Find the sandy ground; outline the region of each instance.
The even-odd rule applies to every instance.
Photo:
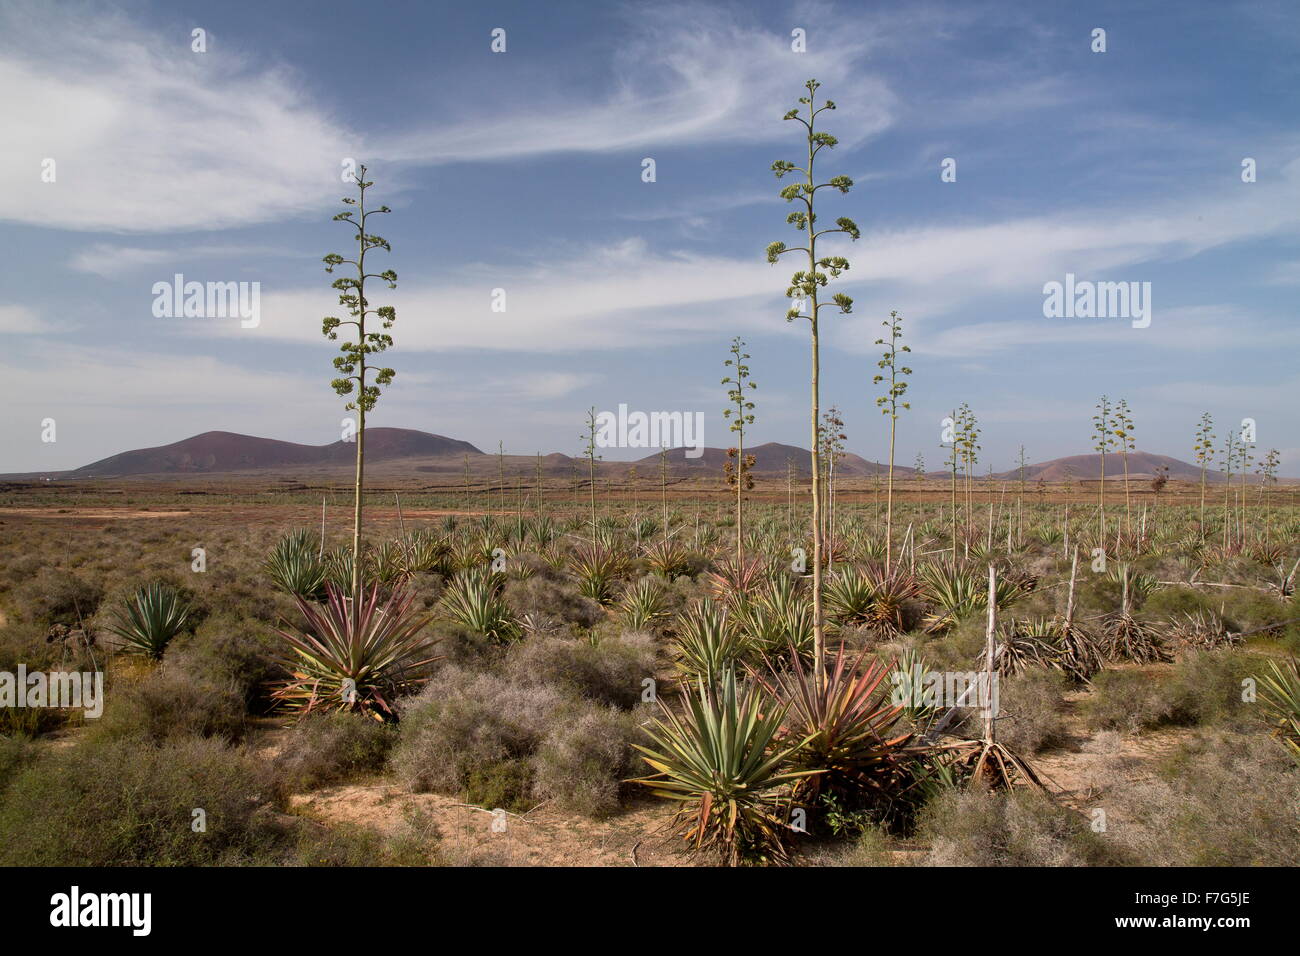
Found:
[[[667,818],[664,805],[639,800],[608,819],[594,820],[561,813],[543,805],[520,815],[495,815],[487,809],[466,806],[442,794],[412,794],[381,780],[371,784],[351,784],[294,796],[290,801],[295,811],[328,824],[344,823],[370,827],[390,836],[411,828],[437,843],[444,859],[452,863],[472,862],[522,866],[634,866],[683,865],[689,862],[676,844],[677,840],[661,828]]]
[[[144,510],[129,508],[96,507],[90,508],[21,508],[8,507],[0,509],[0,518],[7,515],[72,520],[99,519],[180,518],[192,516],[192,512],[185,510]]]

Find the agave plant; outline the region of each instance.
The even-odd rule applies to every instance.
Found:
[[[805,802],[813,802],[828,794],[836,800],[886,815],[911,781],[905,749],[911,739],[911,732],[894,732],[904,707],[890,700],[891,685],[882,686],[894,664],[884,665],[865,650],[855,656],[848,654],[842,643],[823,683],[809,675],[796,654],[789,669],[770,668],[762,683],[772,696],[783,703],[786,714],[780,739],[785,743],[803,741],[791,755],[791,766],[811,772],[797,784],[796,795]]]
[[[514,618],[501,593],[505,577],[483,565],[457,574],[450,581],[440,597],[439,605],[451,620],[466,630],[483,636],[493,641],[504,643],[515,640],[521,636],[521,626]]]
[[[604,545],[584,543],[575,549],[571,558],[571,567],[579,582],[579,590],[581,594],[603,605],[612,603],[615,585],[619,578],[627,569],[626,560],[619,550]]]
[[[764,563],[756,559],[746,559],[742,562],[737,562],[733,557],[718,561],[708,576],[707,589],[712,596],[719,599],[727,600],[737,595],[750,593],[758,588],[767,572]]]
[[[427,531],[419,530],[408,535],[403,544],[405,563],[404,569],[407,575],[425,572],[435,572],[445,574],[451,573],[450,559],[451,549],[447,544]]]
[[[282,662],[292,676],[278,684],[271,696],[290,710],[303,714],[317,709],[359,711],[381,720],[395,721],[394,698],[414,690],[427,679],[424,669],[438,659],[430,654],[434,642],[422,633],[428,619],[413,612],[414,593],[397,591],[381,603],[379,585],[364,590],[357,601],[345,596],[347,590],[327,585],[327,600],[323,606],[298,598],[297,603],[306,627],[276,631],[288,644],[289,654]]]
[[[1259,678],[1261,700],[1269,717],[1276,723],[1273,732],[1296,759],[1300,762],[1300,662],[1294,657],[1284,664],[1275,660],[1267,661],[1269,672]]]
[[[925,566],[920,569],[917,590],[934,608],[925,617],[926,631],[945,631],[967,616],[988,607],[988,590],[985,576],[975,570],[950,561]],[[1033,577],[1011,573],[999,574],[995,587],[995,602],[999,610],[1006,609],[1037,583]]]
[[[787,648],[806,660],[811,660],[814,641],[813,610],[811,602],[797,579],[783,574],[775,577],[758,593],[751,595],[738,595],[731,605],[730,612],[732,620],[748,644],[747,653],[758,656],[775,656]]]
[[[409,575],[406,550],[399,542],[385,541],[376,549],[367,553],[367,562],[372,580],[386,589],[390,589],[403,583]]]
[[[932,632],[945,630],[955,625],[963,618],[977,611],[981,605],[981,595],[987,603],[987,586],[976,573],[950,561],[923,566],[919,572],[922,584],[922,594],[934,608],[925,618],[926,630]]]
[[[674,538],[664,538],[647,547],[645,551],[645,559],[648,566],[652,571],[670,580],[691,573],[694,564],[691,552],[684,543]]]
[[[875,590],[872,580],[858,567],[849,565],[839,567],[824,586],[824,599],[828,614],[833,619],[843,624],[854,625],[863,623],[869,618],[875,598]]]
[[[651,631],[669,617],[665,607],[665,597],[662,585],[652,577],[647,577],[626,589],[620,601],[620,608],[625,626],[632,631]]]
[[[879,566],[866,569],[873,595],[864,623],[879,635],[893,635],[901,633],[906,629],[905,619],[908,606],[920,593],[921,586],[915,575],[896,567],[886,574]]]
[[[1242,643],[1242,636],[1228,631],[1222,619],[1211,611],[1199,611],[1173,614],[1165,627],[1164,633],[1167,643],[1180,647],[1206,650],[1226,646],[1236,646]]]
[[[700,679],[712,682],[726,669],[735,665],[743,656],[748,648],[746,638],[734,625],[723,608],[707,599],[695,603],[675,621],[676,638],[671,650],[683,675],[690,679]]]
[[[1155,576],[1134,570],[1125,562],[1116,567],[1112,567],[1107,573],[1108,580],[1121,586],[1131,607],[1140,607],[1145,600],[1160,587],[1159,581]]]
[[[177,590],[160,582],[153,582],[136,590],[132,599],[116,609],[112,620],[107,626],[108,630],[122,639],[128,652],[142,655],[156,661],[161,659],[168,645],[185,627],[191,612]]]
[[[1165,643],[1163,633],[1159,627],[1136,619],[1125,610],[1108,616],[1102,623],[1102,651],[1110,659],[1116,661],[1128,660],[1141,664],[1147,664],[1172,661],[1172,655]]]
[[[785,716],[785,708],[768,702],[759,685],[750,684],[740,691],[734,670],[727,668],[717,682],[697,680],[695,694],[687,696],[680,717],[662,703],[664,719],[654,719],[648,730],[651,746],[635,745],[654,774],[632,781],[648,787],[655,795],[681,804],[672,822],[693,853],[711,852],[732,866],[748,859],[786,861],[785,836],[789,829],[789,785],[818,772],[814,770],[786,771],[782,766],[799,752],[804,740],[788,739],[778,745],[777,736]]]
[[[1041,666],[1058,670],[1075,683],[1085,683],[1104,667],[1105,655],[1098,641],[1089,630],[1076,623],[1067,627],[1061,619],[1040,617],[1013,622],[1002,630],[995,660],[995,668],[1003,676],[1015,675],[1030,666]]]
[[[326,553],[324,561],[324,569],[326,586],[330,585],[343,591],[350,591],[354,558],[350,547],[342,547]],[[363,584],[365,583],[364,574],[364,560],[363,563]]]
[[[316,598],[323,595],[326,581],[326,566],[319,554],[319,539],[309,531],[299,529],[283,536],[274,547],[264,566],[266,574],[278,588],[293,596],[307,598]]]

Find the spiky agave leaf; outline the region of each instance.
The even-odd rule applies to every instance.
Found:
[[[680,716],[661,701],[663,719],[655,718],[647,730],[651,746],[635,745],[654,774],[631,781],[646,786],[657,796],[681,803],[672,823],[693,852],[716,852],[732,866],[747,858],[765,858],[780,862],[786,861],[785,836],[788,831],[788,786],[818,771],[782,769],[805,742],[792,739],[778,745],[777,738],[786,709],[767,700],[760,686],[751,683],[739,691],[735,670],[727,668],[716,683],[699,679],[694,694],[687,695]]]
[[[810,802],[826,793],[885,814],[910,782],[904,750],[913,736],[910,732],[895,733],[894,728],[904,713],[904,706],[890,701],[891,684],[884,684],[894,667],[868,657],[867,649],[851,656],[842,643],[822,684],[809,674],[796,654],[789,670],[770,666],[761,680],[768,692],[784,705],[786,716],[782,726],[782,739],[805,741],[790,760],[800,770],[821,771],[799,783],[799,796]]]
[[[1136,619],[1128,613],[1120,612],[1107,617],[1102,625],[1102,651],[1110,659],[1116,661],[1129,660],[1141,664],[1147,664],[1172,661],[1173,656],[1165,644],[1161,628]]]
[[[693,604],[688,610],[677,617],[674,626],[676,634],[671,651],[683,675],[689,679],[702,679],[711,683],[726,669],[735,665],[744,655],[749,647],[746,639],[722,607],[710,600],[704,599]]]
[[[585,543],[575,548],[570,560],[570,566],[579,583],[579,590],[581,594],[603,605],[612,603],[614,595],[614,585],[627,569],[627,562],[622,552],[610,545]]]
[[[305,627],[276,631],[287,642],[290,653],[282,662],[292,675],[275,689],[272,696],[292,711],[304,713],[317,709],[365,711],[379,719],[396,720],[393,701],[400,694],[411,692],[428,679],[421,671],[438,659],[429,653],[434,641],[421,634],[429,618],[413,612],[414,593],[397,591],[381,603],[378,584],[364,590],[356,603],[344,590],[329,584],[324,606],[298,598],[297,602]]]
[[[460,627],[494,641],[504,643],[517,639],[521,634],[521,630],[502,594],[505,576],[485,566],[479,566],[459,573],[450,580],[440,597],[438,607]]]
[[[715,562],[713,570],[709,573],[706,588],[711,596],[720,600],[729,600],[736,596],[750,593],[759,587],[767,572],[766,564],[758,559],[746,558],[742,563],[732,558],[727,558]]]
[[[738,594],[729,607],[729,615],[747,643],[749,657],[777,656],[788,647],[805,660],[811,660],[814,641],[813,606],[799,578],[781,574],[773,578],[763,589],[752,595]]]
[[[625,626],[632,631],[646,631],[655,629],[669,616],[665,608],[665,598],[663,588],[659,581],[652,577],[647,577],[627,588],[620,601],[620,608]]]
[[[1300,762],[1300,662],[1295,657],[1284,663],[1274,660],[1267,661],[1268,673],[1259,676],[1260,697],[1267,713],[1275,725],[1273,734],[1278,737],[1295,758]]]
[[[264,571],[276,586],[292,596],[314,599],[323,595],[326,581],[326,566],[320,555],[320,540],[308,530],[298,529],[282,537],[276,544],[264,565]]]
[[[113,618],[107,626],[108,630],[122,639],[128,652],[139,654],[154,660],[161,660],[167,645],[184,629],[192,611],[176,589],[159,582],[152,582],[137,590],[131,599],[115,610]]]

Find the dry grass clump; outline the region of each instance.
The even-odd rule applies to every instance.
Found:
[[[528,617],[533,620],[559,626],[574,624],[588,629],[604,618],[604,611],[597,602],[581,594],[575,582],[542,564],[541,569],[524,579],[512,579],[505,585],[503,597],[517,619]]]
[[[1293,866],[1300,855],[1300,771],[1279,743],[1261,735],[1216,732],[1199,736],[1168,760],[1157,779],[1137,782],[1119,780],[1103,799],[1109,818],[1107,838],[1148,866]]]
[[[341,782],[358,776],[382,771],[398,738],[394,726],[352,713],[320,713],[306,716],[294,725],[275,764],[275,770],[284,786],[291,792],[300,792]]]
[[[592,816],[603,816],[618,809],[624,781],[640,766],[631,742],[641,737],[636,714],[612,708],[578,707],[570,719],[557,720],[541,742],[533,758],[533,794],[535,798],[552,802],[559,808]]]
[[[1015,753],[1034,754],[1061,743],[1067,738],[1064,716],[1064,695],[1070,683],[1060,671],[1039,667],[1028,667],[1013,677],[1001,679],[999,683],[1000,716],[997,725],[997,738]]]
[[[579,812],[602,814],[614,808],[631,760],[631,743],[636,724],[629,715],[603,705],[567,697],[548,683],[516,681],[497,673],[468,671],[454,666],[445,668],[421,693],[403,704],[399,740],[390,763],[400,782],[416,792],[435,791],[461,797],[466,803],[521,812],[546,799]]]
[[[512,646],[506,654],[504,673],[516,683],[556,687],[574,696],[624,708],[634,707],[641,699],[644,679],[654,676],[657,647],[651,635],[634,633],[603,637],[598,643],[555,636],[538,636]]]
[[[32,739],[24,735],[15,735],[11,736],[0,736],[0,796],[4,792],[22,769],[34,762],[37,756],[37,747]]]
[[[197,678],[175,668],[159,668],[134,681],[113,671],[105,685],[105,709],[101,717],[88,723],[92,740],[130,738],[141,743],[160,744],[168,740],[191,737],[213,737],[228,741],[238,741],[246,730],[246,713],[242,688],[229,681],[220,682]]]
[[[1114,864],[1116,856],[1090,828],[1083,817],[1029,791],[946,790],[933,799],[922,812],[917,838],[931,847],[919,864],[931,866],[1077,866]]]
[[[415,792],[436,791],[462,796],[467,803],[511,810],[527,809],[532,783],[529,759],[551,728],[551,719],[565,700],[557,690],[543,685],[519,685],[492,673],[475,673],[452,666],[444,669],[424,690],[402,706],[400,738],[391,763],[400,781]]]
[[[267,811],[276,806],[275,790],[261,762],[251,754],[215,740],[189,737],[154,745],[135,739],[89,741],[49,753],[17,775],[0,805],[0,865],[29,866],[215,865],[264,860],[279,841]],[[194,830],[195,810],[204,810],[204,831]]]
[[[71,626],[90,619],[96,612],[104,597],[104,590],[101,585],[81,574],[55,567],[43,567],[16,586],[12,604],[22,611],[27,620],[44,625],[63,624]]]
[[[183,635],[170,647],[166,658],[168,667],[174,666],[195,677],[219,683],[237,686],[249,709],[254,712],[264,712],[269,705],[267,686],[273,679],[284,676],[277,662],[278,642],[271,629],[261,621],[226,613],[219,613],[207,618],[199,624],[192,635]]]
[[[1175,665],[1172,673],[1151,669],[1106,670],[1095,676],[1091,682],[1093,693],[1082,702],[1082,711],[1091,729],[1112,729],[1133,733],[1165,725],[1190,726],[1224,720],[1252,720],[1252,713],[1244,709],[1242,699],[1243,681],[1260,671],[1258,658],[1234,650],[1190,652]]]

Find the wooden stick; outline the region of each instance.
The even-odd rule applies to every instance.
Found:
[[[984,740],[991,745],[995,739],[995,716],[991,702],[994,698],[992,691],[994,674],[995,638],[997,619],[996,592],[996,568],[991,562],[988,567],[988,609],[986,633],[986,655],[984,715]]]
[[[1075,586],[1078,562],[1078,546],[1076,545],[1073,551],[1065,623],[1066,630],[1068,630],[1072,624],[1075,602]]]

